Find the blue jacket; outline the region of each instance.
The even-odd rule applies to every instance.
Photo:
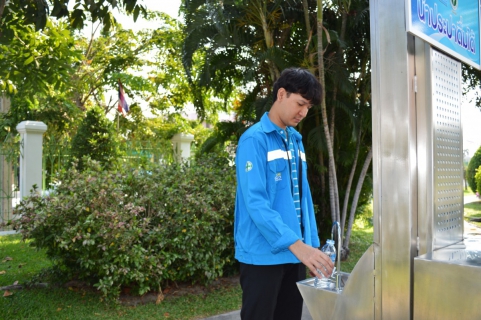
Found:
[[[303,234],[296,214],[291,189],[290,164],[284,139],[271,121],[265,112],[260,122],[253,125],[241,136],[237,150],[236,159],[237,188],[234,227],[235,258],[243,263],[258,265],[271,265],[300,262],[288,248],[292,244],[303,237],[306,244],[316,247],[320,245],[315,218],[311,194],[307,179],[307,167],[301,135],[294,129],[288,126],[287,130],[294,140],[295,152],[302,158],[301,202]]]

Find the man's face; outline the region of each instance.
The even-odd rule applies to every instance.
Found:
[[[279,107],[277,111],[280,124],[278,123],[281,127],[290,126],[294,127],[298,125],[306,116],[309,110],[312,106],[310,103],[310,101],[304,98],[299,94],[293,93],[288,93],[284,88],[280,88],[278,93]]]

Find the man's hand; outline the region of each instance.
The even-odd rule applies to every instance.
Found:
[[[303,243],[303,242],[299,240],[290,246],[289,245],[289,250],[310,270],[310,274],[319,278],[323,276],[316,270],[319,270],[327,277],[331,275],[334,267],[333,263],[328,256],[321,251],[317,249]]]

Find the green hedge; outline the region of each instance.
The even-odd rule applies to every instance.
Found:
[[[468,165],[466,173],[466,178],[469,186],[474,193],[478,191],[480,191],[477,187],[475,178],[476,172],[476,171],[481,164],[481,147],[477,149],[477,150],[471,159]]]
[[[476,169],[475,180],[477,187],[477,189],[476,194],[479,195],[481,190],[481,165]]]
[[[98,162],[86,161],[83,172],[72,167],[59,178],[59,184],[49,196],[41,197],[34,193],[17,206],[15,213],[22,214],[21,218],[13,222],[25,239],[32,239],[32,246],[46,249],[47,254],[59,266],[68,272],[71,277],[89,282],[96,287],[107,297],[117,297],[122,287],[127,286],[139,294],[158,289],[168,281],[187,281],[207,284],[234,267],[233,249],[233,216],[235,196],[235,168],[229,166],[226,159],[210,157],[197,160],[193,165],[179,164],[165,166],[157,165],[144,169],[123,168],[119,171],[104,171]]]

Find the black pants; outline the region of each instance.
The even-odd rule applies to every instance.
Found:
[[[306,279],[306,270],[303,264],[261,265],[253,265],[240,263],[240,283],[243,291],[242,300],[241,319],[246,320],[300,320],[302,316],[302,310],[303,300],[296,284],[296,282]]]

